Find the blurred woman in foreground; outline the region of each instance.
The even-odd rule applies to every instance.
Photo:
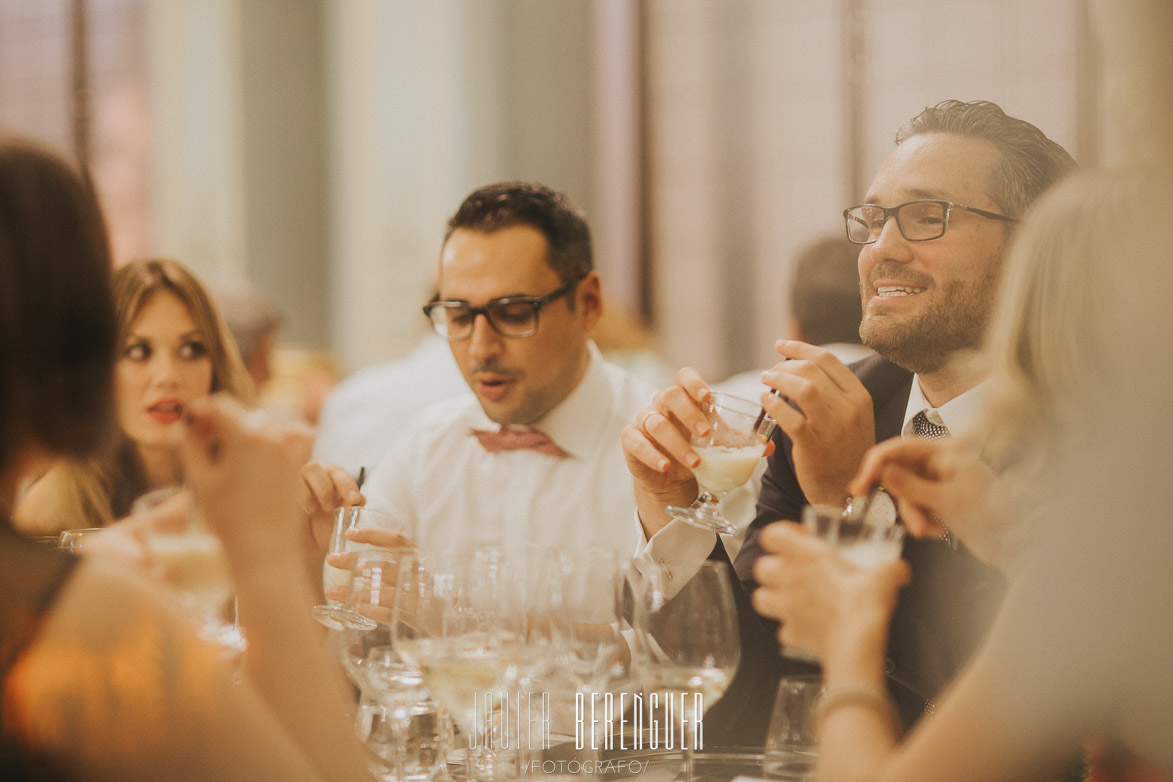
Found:
[[[869,570],[851,565],[791,525],[773,525],[762,540],[771,551],[754,569],[764,587],[753,597],[759,611],[782,620],[781,639],[821,655],[827,691],[819,711],[820,780],[978,780],[1055,779],[1088,737],[1105,737],[1167,773],[1173,770],[1173,671],[1167,661],[1173,633],[1168,607],[1173,601],[1173,528],[1168,505],[1168,466],[1173,463],[1173,420],[1167,405],[1173,362],[1165,344],[1173,329],[1168,297],[1173,287],[1173,264],[1165,229],[1173,209],[1173,173],[1158,171],[1082,175],[1046,195],[1020,230],[1004,271],[1000,301],[988,339],[995,365],[983,420],[973,431],[984,460],[958,442],[888,441],[871,451],[851,489],[864,493],[877,482],[896,496],[906,525],[917,534],[935,534],[943,522],[982,555],[1007,569],[1012,586],[984,647],[903,746],[882,683],[888,621],[907,570],[901,562]]]
[[[128,264],[115,271],[112,287],[117,318],[119,351],[115,367],[115,393],[119,434],[112,446],[83,460],[63,460],[27,490],[12,518],[17,529],[32,535],[52,534],[70,527],[102,527],[129,513],[135,500],[150,491],[183,483],[180,449],[184,432],[183,416],[194,402],[222,390],[243,401],[251,400],[252,386],[230,333],[200,281],[180,263],[164,259],[145,259]]]
[[[211,399],[191,404],[182,451],[184,475],[208,524],[220,534],[242,607],[250,606],[244,681],[238,683],[217,649],[199,641],[186,621],[173,616],[152,586],[98,558],[79,559],[26,541],[8,523],[20,484],[59,457],[88,458],[115,429],[113,380],[118,326],[111,304],[107,237],[95,198],[79,176],[57,158],[23,141],[0,137],[0,779],[361,780],[369,775],[346,713],[344,688],[305,610],[316,597],[300,566],[300,513],[293,502],[301,456],[284,433],[262,429],[231,400]]]

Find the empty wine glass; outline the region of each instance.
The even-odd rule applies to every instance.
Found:
[[[589,548],[581,551],[561,551],[557,557],[557,593],[557,609],[553,614],[554,630],[558,639],[566,667],[577,683],[577,689],[585,694],[605,692],[612,679],[620,675],[622,642],[620,635],[621,615],[622,572],[614,551],[601,548]]]
[[[707,436],[691,435],[691,446],[701,460],[692,470],[702,492],[689,507],[670,506],[667,510],[673,517],[698,527],[725,535],[736,534],[737,528],[721,513],[720,500],[728,492],[746,483],[752,475],[758,461],[764,454],[767,443],[775,427],[775,422],[765,415],[758,404],[722,392],[712,392],[702,407],[711,428]]]
[[[323,563],[323,588],[327,603],[312,608],[313,616],[322,624],[332,629],[340,629],[343,625],[352,624],[360,629],[373,629],[373,621],[359,614],[345,604],[344,599],[352,577],[351,561],[341,565],[331,564],[331,559],[338,559],[337,555],[368,550],[376,547],[351,541],[345,535],[349,530],[367,527],[379,527],[411,536],[405,526],[400,524],[387,514],[362,506],[355,505],[337,508],[326,557]]]
[[[692,754],[696,740],[696,728],[705,710],[720,698],[734,676],[740,660],[740,640],[729,569],[724,563],[706,561],[675,595],[666,590],[660,568],[651,566],[636,585],[632,625],[634,630],[634,661],[652,707],[679,714],[673,721],[681,726],[684,782],[692,781]]]
[[[371,768],[380,778],[397,782],[440,782],[448,779],[446,764],[449,728],[447,718],[442,709],[431,697],[418,670],[404,661],[399,653],[391,646],[377,646],[369,649],[362,668],[362,692],[355,730],[375,755]]]
[[[520,660],[525,637],[524,597],[519,590],[516,567],[501,548],[439,552],[402,561],[392,629],[393,645],[409,663],[419,669],[430,692],[446,709],[470,741],[469,777],[478,780],[510,779],[518,776],[515,727],[506,717],[505,690]]]

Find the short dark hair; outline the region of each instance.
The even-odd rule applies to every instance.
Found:
[[[466,198],[448,222],[444,243],[458,227],[488,233],[516,225],[531,226],[543,234],[549,244],[548,263],[564,282],[585,275],[594,268],[589,227],[585,215],[567,196],[540,183],[513,181],[491,184],[477,189]]]
[[[1032,203],[1050,186],[1078,167],[1070,154],[1031,123],[1007,115],[997,104],[987,101],[964,102],[955,100],[946,100],[924,110],[897,131],[895,140],[897,145],[914,136],[932,133],[951,133],[985,140],[995,146],[1002,154],[1002,165],[989,184],[991,191],[988,196],[1010,216],[1021,217]]]
[[[117,328],[110,288],[111,260],[107,233],[97,199],[87,180],[55,154],[27,140],[3,135],[0,139],[0,469],[9,468],[15,443],[30,439],[59,456],[83,456],[95,451],[114,431],[113,380]]]
[[[858,257],[860,248],[837,235],[824,237],[805,247],[797,257],[791,279],[791,311],[798,324],[803,339],[815,345],[834,343],[860,344],[859,330],[862,317],[862,307],[859,289]]]

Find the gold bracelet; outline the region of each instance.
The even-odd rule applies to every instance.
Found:
[[[829,713],[844,706],[858,705],[867,707],[877,712],[888,721],[895,734],[901,734],[902,721],[894,705],[886,692],[871,686],[862,684],[848,684],[825,690],[819,700],[815,710],[815,725],[820,725]]]

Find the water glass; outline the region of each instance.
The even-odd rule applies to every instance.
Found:
[[[313,608],[313,616],[324,625],[332,629],[340,629],[344,624],[356,622],[369,630],[374,624],[364,621],[345,605],[344,599],[351,584],[352,573],[350,567],[339,567],[323,561],[323,587],[326,603]],[[351,541],[345,536],[349,530],[370,527],[378,527],[408,534],[391,516],[369,508],[356,505],[337,508],[328,548],[327,554],[341,554],[369,550],[376,547]]]
[[[763,773],[766,777],[797,782],[815,779],[815,769],[817,756],[815,708],[822,689],[821,677],[816,676],[787,676],[780,679],[766,743]]]
[[[834,547],[839,555],[855,564],[867,567],[873,567],[899,559],[906,528],[895,524],[878,524],[852,516],[841,507],[825,505],[808,505],[803,508],[802,523],[812,535],[827,542]],[[816,664],[816,658],[807,652],[793,647],[784,647],[781,654],[788,659]]]

